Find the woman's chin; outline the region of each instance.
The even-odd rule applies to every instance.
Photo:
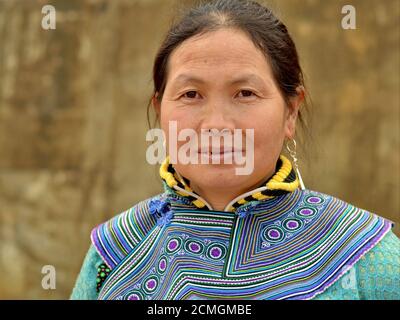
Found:
[[[186,175],[192,177],[191,181],[196,182],[194,181],[200,182],[199,185],[210,188],[235,188],[240,185],[244,182],[250,178],[247,176],[236,175],[236,170],[237,166],[232,164],[229,165],[225,164],[223,165],[211,164],[209,165],[202,165],[196,168],[196,172],[191,174]]]

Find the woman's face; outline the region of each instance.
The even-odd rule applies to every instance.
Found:
[[[202,129],[233,130],[242,128],[242,151],[247,152],[254,152],[254,169],[249,175],[237,175],[236,167],[244,167],[236,164],[200,164],[180,164],[180,158],[174,166],[179,173],[191,181],[191,187],[198,192],[210,188],[220,188],[237,190],[237,195],[250,189],[272,175],[285,138],[294,136],[296,119],[300,98],[292,99],[291,105],[287,106],[274,80],[271,68],[264,55],[244,32],[234,29],[225,28],[189,38],[173,51],[168,61],[168,74],[165,91],[160,104],[154,103],[160,118],[161,127],[166,134],[168,149],[169,147],[169,121],[176,121],[178,134],[183,129],[193,129],[200,139]],[[254,129],[254,146],[248,145],[246,151],[245,134],[247,129]],[[178,149],[188,141],[177,142]]]

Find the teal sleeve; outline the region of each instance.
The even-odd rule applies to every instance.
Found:
[[[400,300],[400,241],[392,231],[390,231],[346,273],[322,293],[313,298],[316,300]]]
[[[82,266],[74,287],[72,293],[70,297],[71,300],[96,300],[98,295],[96,288],[97,270],[100,264],[104,263],[102,259],[95,249],[93,245],[91,245],[87,253]]]
[[[356,270],[357,282],[360,299],[371,300],[400,300],[400,240],[391,230],[389,233],[384,236],[382,240],[375,245],[369,252],[356,263]]]

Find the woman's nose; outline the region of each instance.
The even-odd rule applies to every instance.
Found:
[[[208,130],[217,130],[221,132],[223,131],[226,132],[230,131],[231,133],[235,128],[235,122],[231,113],[228,106],[224,103],[220,101],[217,105],[216,103],[212,104],[210,103],[204,110],[204,114],[202,118],[201,125],[201,129]]]

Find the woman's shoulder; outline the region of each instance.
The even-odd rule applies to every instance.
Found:
[[[350,237],[355,239],[359,243],[363,242],[364,253],[371,250],[379,243],[378,248],[389,243],[393,244],[400,241],[392,231],[394,222],[372,211],[357,206],[338,197],[317,191],[305,189],[307,190],[302,190],[303,204],[309,204],[316,209],[318,213],[317,222],[320,223],[324,221],[333,227],[329,230],[335,230],[340,231],[340,234],[346,234]]]
[[[381,216],[379,214],[364,208],[358,206],[338,196],[333,195],[318,191],[307,189],[303,190],[299,190],[304,203],[313,204],[318,207],[322,207],[325,209],[322,211],[336,211],[345,212],[348,214],[355,214],[353,213],[372,215],[390,222],[392,224],[394,223],[388,219]]]
[[[365,224],[366,226],[368,221],[370,226],[374,222],[378,222],[386,226],[385,230],[386,230],[385,234],[394,226],[394,222],[387,218],[382,216],[377,212],[367,209],[347,201],[340,197],[324,193],[319,191],[305,189],[304,192],[303,197],[305,197],[304,201],[310,203],[314,201],[314,203],[322,208],[321,212],[326,215],[332,213],[336,213],[336,215],[331,215],[333,216],[342,218],[345,217],[349,219],[360,220],[365,220],[364,226]],[[381,237],[382,239],[384,234],[382,234]]]
[[[91,233],[91,241],[96,251],[110,268],[114,268],[154,227],[157,222],[157,217],[152,213],[151,208],[152,204],[160,199],[163,194],[159,194],[143,200],[113,217],[107,221],[95,227]]]
[[[318,208],[318,215],[316,225],[320,226],[325,221],[330,227],[323,228],[329,237],[333,236],[342,243],[352,243],[352,251],[343,251],[344,254],[352,253],[347,259],[345,271],[339,278],[343,280],[338,281],[317,298],[350,299],[400,299],[400,239],[392,232],[393,222],[373,212],[356,206],[335,196],[312,190],[301,190],[301,204],[310,204],[311,207]]]

